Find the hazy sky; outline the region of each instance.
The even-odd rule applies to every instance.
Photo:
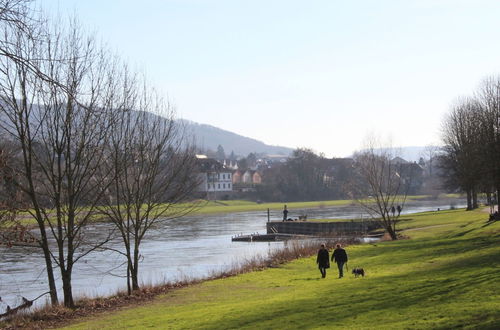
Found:
[[[328,156],[344,156],[361,147],[362,141],[369,132],[390,137],[397,146],[424,145],[439,142],[440,123],[450,104],[456,97],[472,93],[484,76],[500,73],[500,1],[464,0],[424,0],[322,1],[226,0],[39,0],[50,13],[76,14],[84,25],[94,31],[125,59],[147,73],[149,79],[175,103],[179,117],[212,125],[271,144],[292,147],[309,147]]]

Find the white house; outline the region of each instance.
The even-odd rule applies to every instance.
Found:
[[[204,192],[229,192],[233,191],[232,176],[232,171],[214,159],[206,158],[202,158],[198,157],[197,161],[198,163],[200,183],[197,191]]]

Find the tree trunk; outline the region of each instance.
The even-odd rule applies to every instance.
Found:
[[[478,202],[477,193],[476,189],[473,189],[472,192],[472,205],[473,209],[477,209],[478,207]]]
[[[499,213],[500,211],[500,188],[498,188],[496,193],[497,201],[496,200],[497,209],[496,209]]]
[[[131,286],[131,264],[129,256],[127,256],[127,290],[127,294],[130,295],[131,295],[132,291]]]
[[[42,221],[37,220],[41,236],[41,245],[44,255],[47,273],[48,283],[50,292],[51,304],[54,306],[58,304],[57,287],[56,289],[54,274],[53,266],[47,238],[46,233],[45,227]]]
[[[57,287],[56,289],[54,274],[50,252],[48,248],[48,243],[46,242],[47,243],[43,243],[43,249],[46,266],[48,281],[49,288],[50,292],[51,304],[54,306],[58,304]],[[46,236],[41,239],[46,241]]]
[[[395,229],[390,225],[386,227],[386,230],[387,232],[390,236],[392,240],[396,240],[398,239]]]
[[[139,289],[138,280],[138,275],[139,255],[139,250],[137,246],[134,249],[134,258],[133,267],[131,268],[132,286],[132,290],[137,290]]]
[[[472,192],[469,188],[467,191],[467,208],[466,210],[468,211],[473,209],[472,204]]]
[[[65,270],[61,270],[62,279],[63,285],[64,299],[64,303],[65,307],[71,308],[75,307],[73,299],[72,291],[71,278],[71,269]]]

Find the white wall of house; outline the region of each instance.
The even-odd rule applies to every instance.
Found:
[[[252,175],[250,171],[246,171],[243,175],[242,178],[242,182],[245,183],[252,183]]]
[[[233,190],[232,179],[232,173],[223,171],[218,173],[214,172],[210,173],[200,173],[200,177],[201,181],[199,189],[200,191],[211,192],[228,192]]]

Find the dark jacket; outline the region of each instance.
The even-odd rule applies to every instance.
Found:
[[[319,268],[329,268],[330,266],[329,257],[329,253],[327,249],[319,249],[317,257],[317,263]]]
[[[334,258],[336,263],[343,262],[347,262],[348,260],[347,254],[345,250],[341,248],[336,248],[333,253],[331,259],[333,262]]]

